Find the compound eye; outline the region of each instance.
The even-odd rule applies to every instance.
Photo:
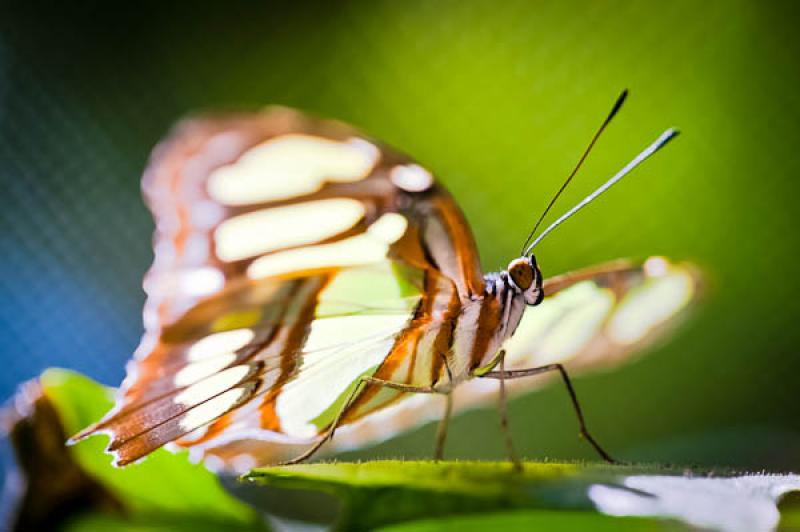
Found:
[[[521,290],[525,291],[533,285],[534,277],[534,271],[529,261],[525,258],[518,258],[509,263],[508,270],[509,274],[514,282]]]

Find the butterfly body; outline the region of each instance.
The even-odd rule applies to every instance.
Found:
[[[118,465],[128,465],[167,443],[187,448],[220,467],[239,470],[254,465],[278,462],[291,456],[297,448],[341,428],[331,446],[358,446],[435,417],[443,396],[454,399],[456,408],[474,405],[493,395],[475,375],[498,362],[497,353],[508,352],[506,367],[522,367],[539,360],[576,363],[639,350],[695,298],[696,278],[691,268],[663,261],[649,271],[643,264],[619,263],[545,281],[532,254],[511,261],[506,271],[483,275],[470,227],[453,199],[429,172],[410,159],[340,123],[314,119],[291,109],[271,108],[258,114],[195,119],[184,123],[156,149],[142,183],[146,200],[156,219],[155,260],[145,279],[144,335],[131,363],[114,410],[74,439],[106,432]],[[634,329],[614,322],[619,312],[642,316],[643,305],[655,310]],[[659,290],[679,294],[666,299]]]

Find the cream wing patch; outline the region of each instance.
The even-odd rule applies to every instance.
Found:
[[[292,134],[271,139],[247,151],[233,164],[219,168],[209,176],[208,191],[212,198],[226,205],[241,205],[286,199],[316,192],[327,182],[355,182],[367,177],[380,158],[380,151],[376,146],[362,139],[354,138],[341,142],[309,135]]]
[[[184,387],[190,385],[214,374],[223,369],[236,360],[236,355],[232,352],[221,355],[189,364],[176,373],[174,377],[174,383],[176,387]]]
[[[515,333],[504,345],[510,359],[529,357],[534,365],[541,365],[563,362],[568,360],[586,346],[599,331],[613,306],[614,297],[609,289],[600,289],[593,281],[584,281],[564,290],[552,298],[546,300],[536,307],[527,308]]]
[[[246,376],[250,374],[251,368],[247,365],[239,365],[227,369],[221,372],[200,381],[190,386],[175,396],[174,401],[187,406],[192,406],[197,405],[225,391],[230,389],[243,380]]]
[[[187,430],[194,430],[207,424],[219,417],[238,404],[245,396],[249,391],[245,388],[235,388],[227,391],[214,398],[209,400],[190,410],[181,418],[179,424],[182,429]]]
[[[421,297],[419,290],[423,280],[419,270],[396,272],[392,263],[386,261],[374,265],[345,269],[336,275],[319,295],[314,318],[326,318],[344,315],[387,314],[406,314],[414,310]]]
[[[203,360],[220,355],[231,353],[247,345],[254,338],[255,334],[251,329],[244,328],[215,333],[207,336],[196,342],[190,347],[187,355],[187,359],[194,362]]]
[[[328,424],[343,406],[349,392],[362,375],[373,373],[393,348],[395,335],[406,325],[412,313],[398,315],[352,316],[319,319],[314,321],[302,355],[302,364],[298,377],[285,385],[276,402],[276,412],[280,419],[283,431],[289,436],[301,438],[313,437]]]
[[[576,355],[591,342],[602,327],[616,301],[610,289],[602,289],[592,286],[592,290],[587,290],[581,294],[581,300],[573,305],[571,301],[563,302],[564,306],[560,311],[560,315],[543,339],[540,345],[539,363],[546,364],[565,361]]]
[[[222,223],[215,231],[216,255],[222,260],[227,262],[249,258],[280,249],[314,243],[334,236],[350,229],[364,217],[366,211],[363,202],[347,198],[333,198],[262,210],[234,217]]]
[[[390,178],[395,186],[410,192],[421,192],[430,188],[434,182],[434,178],[427,170],[416,164],[409,164],[405,165],[394,166],[390,172]]]
[[[385,260],[390,245],[400,239],[407,229],[408,223],[402,215],[395,213],[386,213],[368,227],[365,233],[336,242],[283,251],[256,259],[247,269],[247,274],[252,280],[297,271],[340,266],[350,266],[377,263]]]
[[[622,301],[619,308],[613,317],[609,325],[609,335],[617,342],[624,344],[632,344],[642,339],[656,327],[687,306],[695,295],[695,282],[688,272],[677,270],[669,270],[656,277],[647,279],[643,285],[632,290]]]
[[[161,274],[146,281],[146,289],[150,292],[174,293],[190,297],[200,297],[215,293],[224,287],[225,279],[221,271],[213,267],[201,267],[199,268],[187,268],[168,273]]]

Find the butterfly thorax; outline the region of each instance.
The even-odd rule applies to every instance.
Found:
[[[508,271],[488,273],[484,276],[485,290],[483,294],[469,303],[465,304],[455,324],[453,348],[451,356],[451,370],[455,384],[468,379],[473,369],[489,364],[503,344],[514,332],[519,324],[530,298],[529,290],[522,289],[514,280]],[[539,296],[534,296],[533,301],[538,303]],[[534,272],[532,281],[538,278]]]

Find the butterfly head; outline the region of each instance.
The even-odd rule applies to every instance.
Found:
[[[537,305],[542,301],[544,294],[542,287],[542,276],[534,256],[530,255],[517,258],[510,262],[507,269],[509,276],[517,288],[522,292],[526,304],[533,306]]]

